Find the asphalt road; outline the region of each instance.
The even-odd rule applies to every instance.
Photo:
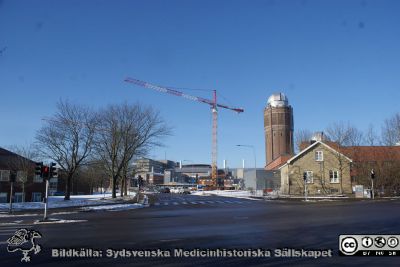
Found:
[[[400,201],[364,201],[350,202],[346,201],[316,202],[271,201],[242,199],[213,196],[202,196],[167,194],[157,194],[151,207],[135,210],[59,213],[50,217],[76,221],[69,223],[34,224],[32,222],[40,217],[35,215],[31,216],[10,218],[0,223],[0,258],[1,266],[20,266],[21,252],[10,253],[6,251],[6,240],[18,229],[24,227],[39,231],[43,237],[37,240],[43,250],[32,256],[29,266],[86,266],[90,264],[105,266],[112,264],[116,266],[214,266],[218,265],[229,266],[286,266],[290,265],[301,266],[400,266],[400,257],[348,257],[338,256],[339,234],[400,234]],[[172,255],[175,249],[196,250],[219,249],[238,250],[259,249],[273,251],[280,248],[315,250],[333,250],[333,258],[319,258],[299,257],[295,258],[263,257],[244,258],[236,257],[225,258],[175,257],[116,258],[108,257],[109,249],[121,253],[127,250],[151,250],[170,251]],[[103,253],[102,258],[52,258],[52,249],[90,248]]]

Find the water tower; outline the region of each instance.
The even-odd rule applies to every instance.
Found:
[[[264,111],[264,130],[265,134],[266,156],[266,166],[281,156],[293,155],[294,151],[293,132],[294,128],[293,117],[293,110],[289,103],[288,98],[282,93],[274,93],[268,98],[267,105]]]

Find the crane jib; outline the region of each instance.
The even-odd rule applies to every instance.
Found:
[[[186,94],[182,92],[172,89],[169,88],[156,85],[136,79],[132,78],[126,78],[125,81],[126,82],[132,83],[142,87],[155,90],[160,92],[167,93],[177,96],[183,97],[190,100],[204,103],[209,105],[214,106],[215,104],[212,100],[207,99]],[[233,108],[222,104],[216,103],[217,108],[218,107],[219,107],[232,110],[239,113],[243,112],[245,111],[241,108]]]

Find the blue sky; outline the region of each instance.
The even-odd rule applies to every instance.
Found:
[[[219,166],[225,158],[229,167],[239,167],[244,157],[249,168],[253,166],[252,149],[240,148],[235,144],[255,145],[258,166],[263,167],[265,163],[263,124],[263,110],[269,95],[278,91],[286,93],[294,110],[295,129],[322,130],[337,121],[351,122],[363,131],[372,123],[379,132],[383,120],[399,111],[400,81],[400,1],[345,0],[341,1],[277,1],[161,1],[34,1],[2,0],[0,4],[0,65],[1,119],[0,146],[23,145],[34,141],[35,133],[42,123],[41,118],[54,114],[56,102],[61,98],[98,108],[110,104],[126,102],[133,103],[138,102],[154,106],[173,128],[173,135],[165,140],[165,147],[154,149],[149,155],[154,157],[208,163],[211,159],[211,113],[207,105],[137,87],[123,82],[127,76],[162,85],[198,89],[217,89],[221,103],[245,108],[245,112],[239,115],[227,110],[219,109]],[[190,90],[185,92],[211,99],[211,92]]]

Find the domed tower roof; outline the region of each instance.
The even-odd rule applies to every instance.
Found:
[[[267,106],[276,107],[285,107],[289,106],[289,104],[288,99],[286,95],[282,93],[274,93],[269,97],[267,102]]]

